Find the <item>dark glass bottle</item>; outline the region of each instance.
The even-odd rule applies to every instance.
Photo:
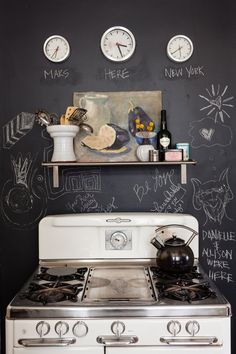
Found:
[[[160,129],[157,135],[157,148],[159,151],[159,157],[161,161],[165,161],[164,156],[165,151],[171,148],[171,133],[168,131],[167,126],[166,114],[166,110],[162,110],[161,113],[161,120]]]

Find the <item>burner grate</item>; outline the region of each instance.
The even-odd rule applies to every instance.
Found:
[[[69,284],[61,282],[57,282],[49,283],[38,284],[34,282],[31,282],[28,289],[25,293],[21,294],[21,297],[35,302],[39,302],[45,305],[49,303],[55,303],[63,301],[68,300],[75,302],[78,300],[77,296],[83,289],[83,284],[77,283],[79,284]]]
[[[199,272],[197,267],[194,266],[190,272],[186,273],[176,274],[164,272],[158,267],[150,267],[155,286],[158,291],[158,295],[159,299],[168,299],[191,303],[191,302],[204,300],[208,298],[215,298],[216,294],[211,290],[210,285],[208,281],[204,281],[203,275]]]
[[[88,269],[87,267],[79,268],[56,267],[50,268],[44,267],[40,267],[40,273],[35,276],[35,280],[41,280],[50,281],[52,282],[59,281],[63,282],[75,280],[84,281],[85,279],[85,274],[87,273]]]

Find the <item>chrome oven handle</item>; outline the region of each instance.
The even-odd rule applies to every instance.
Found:
[[[136,336],[128,336],[124,335],[117,337],[119,336],[113,336],[106,335],[102,336],[98,336],[97,338],[97,342],[104,345],[109,346],[123,346],[133,344],[138,342],[138,337]]]
[[[29,339],[25,338],[27,339],[19,339],[18,342],[21,345],[25,347],[63,347],[68,346],[75,343],[77,339],[73,338],[66,339],[58,338],[45,338]]]
[[[169,345],[176,345],[195,346],[222,346],[221,342],[220,344],[217,337],[211,336],[199,336],[185,337],[181,336],[177,337],[172,336],[174,337],[162,337],[160,338],[160,342],[165,343]]]

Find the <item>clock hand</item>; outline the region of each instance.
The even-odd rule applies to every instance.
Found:
[[[123,44],[117,43],[117,44],[119,46],[126,47],[128,46]]]
[[[57,56],[57,53],[59,49],[59,46],[57,46],[54,52],[51,57],[52,57],[52,58]]]
[[[121,51],[119,43],[116,43],[116,47],[117,46],[120,53],[121,57],[123,57],[122,51]]]
[[[181,51],[182,47],[178,46],[180,47],[175,50],[176,51],[171,52],[171,54],[173,54],[177,52],[177,51]]]

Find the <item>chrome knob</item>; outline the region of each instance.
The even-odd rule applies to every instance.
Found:
[[[168,332],[174,336],[176,336],[181,330],[181,325],[179,321],[170,321],[169,323],[168,321],[167,328]]]
[[[74,326],[72,332],[73,330],[73,334],[77,337],[83,337],[87,335],[88,331],[88,327],[85,322],[81,321],[78,321]]]
[[[48,323],[44,321],[40,321],[37,325],[36,328],[36,332],[40,335],[38,336],[42,337],[48,334],[50,330],[50,326],[49,323]]]
[[[55,331],[59,336],[60,337],[61,337],[67,333],[69,329],[69,325],[66,322],[60,321],[56,323],[55,327]]]
[[[112,333],[116,335],[118,337],[122,336],[121,335],[125,330],[125,324],[123,322],[119,321],[116,321],[111,324],[111,329]]]
[[[198,322],[196,321],[189,321],[188,323],[187,321],[186,327],[185,325],[186,330],[191,336],[195,336],[199,331],[200,330],[200,326]]]

